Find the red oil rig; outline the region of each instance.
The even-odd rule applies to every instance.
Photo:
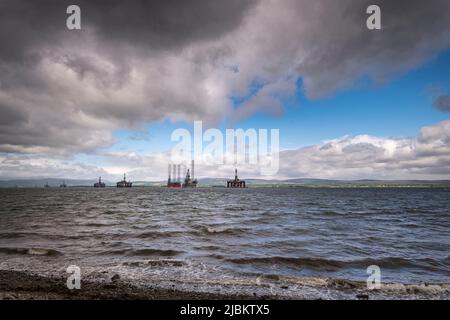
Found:
[[[94,188],[105,188],[106,184],[101,181],[101,177],[100,176],[98,182],[94,183]]]
[[[178,165],[174,164],[173,165],[169,164],[168,167],[168,178],[167,187],[170,188],[181,188],[182,186],[181,182],[180,181],[180,176],[181,166],[179,163]],[[172,168],[173,170],[173,176],[171,176]],[[178,176],[177,173],[177,168],[178,170]]]
[[[118,189],[119,188],[131,188],[132,186],[132,182],[126,181],[126,175],[124,174],[123,180],[116,183]]]
[[[235,176],[234,180],[228,180],[227,183],[227,188],[246,188],[246,184],[245,180],[239,180],[237,173],[237,169],[235,169]]]

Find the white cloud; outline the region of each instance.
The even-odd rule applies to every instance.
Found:
[[[450,178],[450,141],[447,137],[450,133],[450,121],[445,121],[434,125],[422,128],[418,138],[404,138],[400,139],[375,137],[366,135],[340,138],[302,149],[282,152],[280,163],[282,167],[280,171],[280,177],[306,177],[340,179],[446,179]]]
[[[450,120],[422,128],[417,138],[387,138],[365,135],[341,137],[297,150],[280,151],[280,172],[272,177],[261,176],[259,166],[251,165],[239,165],[240,177],[251,178],[274,178],[278,179],[297,178],[352,179],[450,179]],[[102,168],[86,165],[65,159],[51,158],[40,156],[25,155],[5,156],[0,157],[0,176],[78,178],[91,179],[101,175],[110,179],[117,179],[126,171],[131,180],[163,180],[167,178],[167,167],[170,157],[170,152],[149,154],[133,152],[115,152],[103,155],[105,166]],[[196,171],[200,177],[232,177],[234,170],[233,165],[213,165],[197,164]]]

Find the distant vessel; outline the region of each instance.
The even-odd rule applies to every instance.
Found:
[[[64,181],[60,184],[60,188],[66,188],[67,187],[65,183],[65,181]]]
[[[101,181],[101,177],[100,176],[98,182],[94,183],[94,188],[105,188],[106,184]]]
[[[46,184],[43,186],[46,188],[50,188],[50,186],[47,181]]]
[[[188,168],[187,170],[185,180],[183,186],[184,187],[196,187],[197,185],[197,179],[194,179],[194,160],[192,160],[191,165],[191,172]],[[191,175],[192,173],[192,177]]]
[[[228,180],[227,183],[227,188],[246,188],[246,184],[245,180],[241,180],[238,178],[237,169],[236,167],[235,172],[235,176],[234,180]]]
[[[132,182],[130,182],[126,181],[126,175],[124,174],[123,180],[116,183],[118,189],[119,188],[131,188],[132,186]]]

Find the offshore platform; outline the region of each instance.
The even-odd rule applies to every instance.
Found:
[[[192,160],[191,163],[191,170],[187,169],[185,180],[183,186],[184,187],[196,187],[197,185],[197,179],[194,178],[194,160]]]
[[[174,164],[169,164],[168,167],[168,178],[167,187],[170,188],[181,188],[182,186],[180,179],[181,166],[179,163],[178,165]],[[173,169],[173,175],[171,175],[172,171]],[[178,171],[178,175],[177,173]]]
[[[246,188],[246,184],[245,180],[241,180],[238,178],[237,169],[236,167],[235,170],[235,176],[234,180],[228,180],[227,183],[227,188]]]
[[[126,181],[126,175],[124,174],[123,180],[116,183],[118,189],[119,188],[131,188],[132,186],[132,182]]]
[[[183,184],[181,181],[181,164],[168,164],[168,177],[167,188],[188,188],[197,186],[197,179],[194,178],[194,162],[192,159],[191,165],[191,169],[188,168],[186,171],[186,175]]]
[[[104,188],[106,187],[105,182],[104,184],[101,180],[101,177],[100,176],[98,182],[94,183],[94,188]]]

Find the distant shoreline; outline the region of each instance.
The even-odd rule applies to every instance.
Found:
[[[421,185],[286,185],[288,184],[272,185],[267,184],[259,185],[253,185],[249,184],[246,189],[276,188],[289,188],[328,189],[449,189],[450,192],[450,185],[427,185],[429,184]],[[39,186],[34,187],[32,186],[0,186],[0,189],[73,189],[90,188],[94,189],[93,186],[81,185],[76,185],[72,186],[68,186],[63,188],[56,186],[45,187]],[[127,190],[131,189],[154,188],[167,188],[163,185],[135,185]],[[205,185],[203,186],[199,185],[196,189],[204,189],[208,188],[221,189],[227,189],[226,186],[216,185]],[[96,189],[117,189],[117,186],[107,186],[103,188],[95,188]]]
[[[258,179],[246,178],[246,183],[248,188],[450,188],[450,180],[373,180],[369,179],[349,180],[318,179],[300,178],[275,180],[267,179]],[[57,178],[33,178],[25,179],[5,178],[0,180],[0,188],[44,188],[47,184],[52,188],[59,188],[63,180],[67,187],[74,188],[85,188],[94,187],[94,183],[99,182],[96,180],[84,180]],[[198,188],[226,188],[227,178],[198,178]],[[133,188],[150,187],[166,187],[167,181],[157,181],[133,180]],[[116,182],[104,180],[107,188],[116,188]]]

